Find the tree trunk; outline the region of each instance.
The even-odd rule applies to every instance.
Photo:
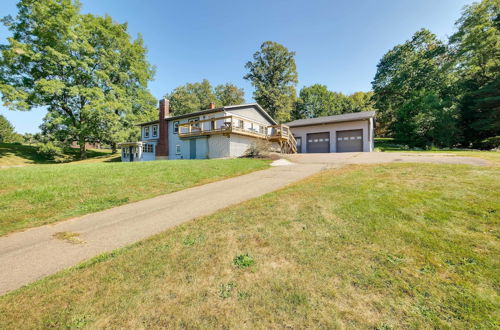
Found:
[[[85,159],[87,158],[86,147],[85,139],[84,137],[80,137],[79,141],[80,153],[80,159]]]
[[[117,146],[116,142],[112,142],[111,145],[112,150],[112,154],[116,154],[117,152]]]

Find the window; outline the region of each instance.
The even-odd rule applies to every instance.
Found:
[[[244,128],[244,124],[243,120],[238,120],[238,127],[242,128],[243,129]]]
[[[193,123],[190,125],[193,127],[199,127],[198,118],[192,118],[188,120],[189,123]]]
[[[177,134],[179,130],[179,121],[175,121],[173,124],[174,134]]]
[[[153,148],[153,144],[144,144],[143,147],[143,152],[146,153],[152,153],[154,151]]]
[[[181,146],[180,145],[176,145],[176,153],[177,155],[181,154]]]
[[[149,138],[149,127],[145,127],[144,130],[144,138]]]
[[[152,135],[153,137],[157,137],[158,135],[158,125],[153,125],[152,128]]]

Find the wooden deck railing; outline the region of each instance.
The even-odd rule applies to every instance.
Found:
[[[289,127],[282,124],[278,125],[266,126],[259,122],[233,115],[228,116],[216,117],[203,120],[198,120],[186,123],[180,124],[178,128],[179,137],[184,138],[200,136],[205,136],[217,134],[236,134],[254,137],[268,140],[272,142],[277,142],[280,144],[282,151],[285,149],[287,153],[296,153],[296,141],[291,132]]]

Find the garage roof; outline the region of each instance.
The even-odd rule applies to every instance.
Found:
[[[375,111],[366,111],[362,112],[350,113],[345,114],[329,116],[319,117],[315,118],[301,119],[286,123],[289,127],[293,127],[304,126],[325,124],[329,123],[344,122],[360,120],[363,120],[375,117]]]

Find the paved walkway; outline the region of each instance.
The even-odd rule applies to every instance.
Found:
[[[348,154],[301,154],[288,157],[296,163],[286,166],[279,166],[233,178],[183,190],[154,198],[117,207],[93,214],[0,237],[0,295],[13,290],[43,277],[72,266],[101,253],[113,250],[138,241],[195,218],[210,214],[218,210],[281,188],[327,168],[356,164],[381,163],[403,161],[415,162],[460,163],[475,165],[487,165],[486,161],[477,158],[448,156],[440,154],[435,156],[413,154],[407,155],[399,153],[350,153]],[[75,244],[52,237],[57,232],[78,233],[83,243]]]

